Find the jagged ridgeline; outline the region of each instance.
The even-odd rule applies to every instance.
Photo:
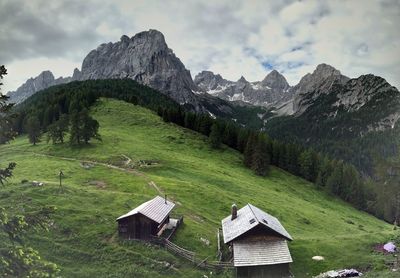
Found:
[[[397,156],[400,143],[400,123],[398,119],[400,115],[400,94],[398,90],[389,84],[382,78],[371,75],[365,75],[343,83],[336,80],[327,88],[323,86],[299,97],[297,101],[297,106],[302,107],[302,114],[272,118],[267,124],[266,129],[271,136],[287,141],[297,142],[306,145],[335,157],[352,163],[361,171],[370,176],[374,176],[374,166],[377,160]]]

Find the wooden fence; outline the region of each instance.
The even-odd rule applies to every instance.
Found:
[[[169,252],[173,253],[178,256],[191,262],[197,266],[197,267],[214,270],[218,272],[224,269],[229,269],[233,268],[233,264],[230,262],[212,261],[208,261],[208,258],[202,259],[197,257],[195,252],[190,251],[183,248],[173,243],[169,240],[165,238],[154,238],[152,242],[156,244],[160,245],[167,249]]]

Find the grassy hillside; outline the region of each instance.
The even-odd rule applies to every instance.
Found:
[[[230,213],[230,205],[235,202],[240,207],[249,202],[278,217],[294,239],[290,246],[293,258],[292,270],[296,277],[307,277],[329,269],[342,267],[383,268],[383,257],[372,253],[372,245],[389,239],[394,234],[391,226],[365,213],[356,210],[345,203],[316,189],[312,184],[273,167],[267,178],[255,176],[250,170],[243,167],[241,154],[228,148],[217,151],[210,149],[205,138],[191,131],[164,122],[154,113],[138,106],[119,101],[102,99],[92,109],[92,114],[100,123],[100,131],[103,141],[82,148],[42,143],[36,146],[31,146],[23,136],[8,145],[0,146],[0,166],[14,160],[18,164],[13,178],[8,185],[0,189],[0,206],[15,206],[19,204],[49,204],[57,207],[53,226],[49,233],[36,233],[29,239],[45,258],[58,264],[62,268],[62,277],[202,277],[206,272],[194,267],[159,248],[141,243],[118,241],[115,218],[158,194],[166,194],[177,203],[176,214],[185,216],[185,222],[171,241],[198,253],[200,257],[214,259],[216,254],[216,232],[221,220]],[[46,186],[38,187],[20,183],[22,179],[44,181]],[[61,168],[66,176],[63,192],[58,187],[58,173]],[[81,160],[99,162],[88,169],[81,166]],[[140,166],[140,160],[150,160],[157,163],[144,167]],[[324,256],[326,261],[316,262],[310,258],[316,255]],[[106,164],[118,165],[128,170],[109,168]],[[205,245],[201,238],[210,240],[210,245]]]

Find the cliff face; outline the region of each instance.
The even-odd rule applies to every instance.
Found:
[[[190,73],[183,64],[168,47],[165,41],[163,34],[155,30],[148,31],[139,33],[130,38],[125,35],[121,37],[120,41],[113,43],[102,44],[96,49],[91,51],[84,59],[82,65],[82,70],[75,69],[72,77],[62,78],[55,79],[53,75],[50,71],[45,71],[35,78],[31,78],[14,92],[9,92],[11,102],[19,103],[26,99],[38,91],[54,85],[65,83],[76,80],[119,78],[129,78],[158,90],[167,95],[179,103],[192,105],[198,112],[203,110],[196,97],[194,92],[198,92],[199,88],[195,85],[191,77]]]
[[[192,80],[190,73],[167,45],[161,32],[154,30],[142,32],[130,38],[126,36],[122,36],[119,42],[100,45],[97,49],[93,50],[87,55],[83,61],[82,66],[81,80],[92,79],[121,78],[129,78],[137,81],[142,84],[149,86],[162,92],[181,104],[189,103],[200,109],[194,93],[199,90]]]

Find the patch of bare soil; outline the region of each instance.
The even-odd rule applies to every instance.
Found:
[[[104,189],[108,186],[107,185],[104,181],[96,180],[92,180],[94,181],[89,181],[88,184],[94,186],[95,186],[99,189]]]

